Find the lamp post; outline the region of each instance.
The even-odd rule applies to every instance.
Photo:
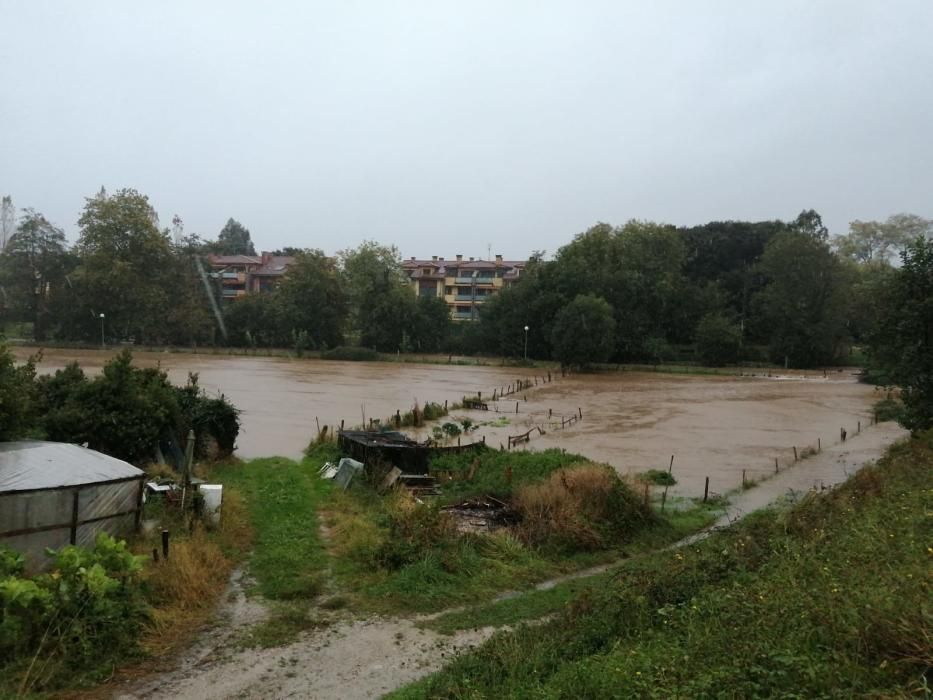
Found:
[[[102,349],[105,349],[105,339],[104,330],[105,314],[100,312],[99,316],[101,325],[101,345]]]
[[[524,358],[526,362],[528,358],[527,347],[528,349],[528,336],[529,326],[525,325],[524,328]]]

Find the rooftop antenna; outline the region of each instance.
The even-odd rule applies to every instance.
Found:
[[[492,259],[491,256],[491,244],[487,242],[487,261]]]

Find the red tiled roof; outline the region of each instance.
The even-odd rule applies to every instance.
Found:
[[[295,258],[290,256],[271,256],[262,266],[252,271],[252,275],[267,276],[280,276],[284,274],[288,266],[294,262]]]

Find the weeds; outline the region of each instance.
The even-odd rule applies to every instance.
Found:
[[[516,528],[516,535],[527,544],[555,551],[591,551],[605,548],[611,544],[618,546],[638,530],[651,524],[652,517],[647,505],[607,466],[582,464],[555,471],[543,482],[522,486],[514,496],[514,505],[521,519]]]
[[[460,657],[444,671],[393,695],[397,698],[506,697],[717,697],[724,692],[734,697],[882,697],[924,695],[931,661],[929,591],[930,512],[933,507],[933,434],[892,451],[878,466],[865,468],[847,484],[821,496],[811,496],[785,514],[762,511],[696,545],[637,558],[621,566],[606,584],[581,593],[551,624],[499,634],[475,653]]]

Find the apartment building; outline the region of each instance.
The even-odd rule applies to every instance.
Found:
[[[496,255],[494,260],[465,259],[459,253],[454,259],[446,260],[442,257],[434,256],[429,260],[420,260],[413,257],[403,262],[403,268],[409,276],[413,293],[418,296],[439,297],[447,303],[452,319],[460,321],[471,321],[477,319],[483,304],[496,293],[519,278],[525,267],[525,261],[504,261],[501,255]]]
[[[225,301],[232,300],[250,293],[270,291],[277,285],[295,258],[288,256],[277,256],[264,252],[259,256],[237,255],[208,255],[207,258],[212,270],[211,276],[218,282],[221,290],[221,298]]]

